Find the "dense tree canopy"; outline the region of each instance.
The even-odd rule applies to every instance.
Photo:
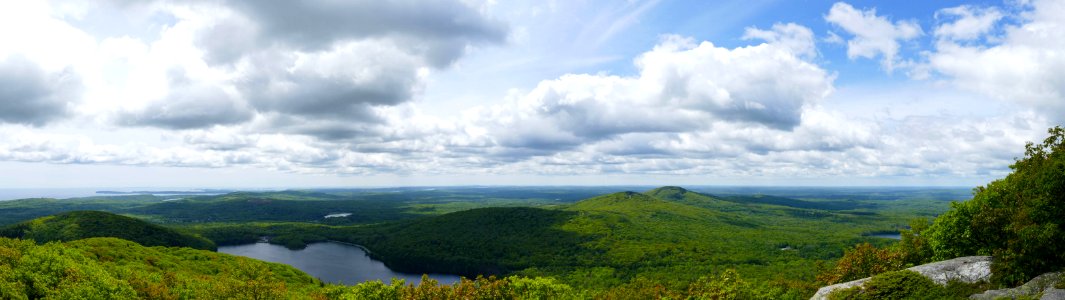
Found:
[[[1065,129],[1056,127],[1049,130],[1049,136],[1041,143],[1027,143],[1024,156],[1011,165],[1012,173],[1006,177],[975,189],[972,200],[952,203],[950,210],[937,217],[931,226],[927,226],[927,221],[919,219],[911,223],[911,229],[903,232],[902,241],[891,249],[878,249],[869,245],[860,245],[848,250],[833,268],[824,271],[819,277],[824,283],[833,283],[866,277],[887,271],[897,270],[907,266],[933,261],[973,255],[992,255],[992,283],[1001,286],[1015,286],[1043,273],[1061,270],[1065,265]]]
[[[94,237],[114,237],[136,242],[146,246],[163,246],[186,247],[208,250],[213,250],[217,247],[213,242],[205,238],[178,230],[154,224],[135,218],[99,211],[73,211],[50,216],[43,217],[9,226],[0,228],[0,236],[15,238],[31,239],[41,243],[53,241],[70,241]]]
[[[993,267],[994,281],[1003,284],[1017,284],[1044,272],[1055,270],[1065,266],[1065,129],[1056,127],[1049,130],[1050,135],[1041,143],[1027,143],[1025,156],[1010,166],[1013,172],[1005,178],[975,189],[973,200],[954,204],[951,210],[938,218],[929,230],[930,242],[936,258],[941,259],[967,255],[990,255],[994,256]]]

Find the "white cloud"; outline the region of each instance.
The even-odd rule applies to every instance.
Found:
[[[572,74],[542,82],[528,93],[511,96],[507,105],[478,110],[475,114],[479,120],[472,122],[500,147],[526,149],[509,155],[542,155],[635,133],[682,132],[705,129],[713,121],[733,122],[788,131],[799,124],[804,106],[815,103],[832,92],[832,76],[817,66],[802,59],[796,51],[806,52],[807,48],[798,42],[802,36],[807,44],[812,43],[808,29],[780,26],[773,32],[758,31],[772,43],[731,49],[718,47],[706,41],[696,45],[692,40],[670,35],[652,50],[640,55],[635,62],[640,75],[630,77],[602,75]],[[800,38],[782,36],[797,31]]]
[[[806,58],[811,58],[817,56],[817,51],[814,42],[813,32],[809,28],[793,23],[782,24],[777,23],[772,26],[771,30],[763,30],[753,27],[748,27],[745,31],[743,39],[747,40],[754,39],[759,39],[788,48],[794,53]],[[839,39],[838,35],[833,35],[835,38]]]
[[[47,72],[43,70],[36,64],[21,56],[12,56],[5,59],[0,58],[0,122],[27,124],[39,126],[66,116],[72,99],[78,99],[82,86],[79,76],[68,69],[57,72]]]
[[[0,121],[0,161],[64,164],[87,164],[272,170],[297,174],[376,176],[438,175],[453,178],[498,178],[530,174],[591,176],[687,176],[688,180],[776,178],[845,178],[993,178],[1002,174],[1026,141],[1040,138],[1046,125],[1065,119],[1063,43],[1060,2],[1033,2],[1031,10],[1015,17],[1007,10],[962,6],[939,11],[927,63],[908,71],[921,71],[946,82],[928,81],[906,93],[835,93],[835,75],[814,42],[848,44],[848,56],[878,59],[887,71],[909,63],[899,45],[923,34],[914,21],[899,21],[842,3],[835,4],[824,18],[836,27],[819,38],[801,24],[778,23],[767,29],[748,27],[740,37],[754,44],[731,48],[669,35],[634,58],[630,74],[624,66],[597,73],[564,74],[595,68],[624,55],[576,48],[595,44],[591,32],[622,34],[655,4],[643,1],[627,19],[610,19],[630,10],[612,10],[588,30],[566,33],[574,36],[534,36],[572,27],[570,21],[547,30],[528,27],[548,19],[576,19],[563,9],[522,24],[503,24],[490,15],[491,0],[433,1],[321,2],[254,2],[228,1],[131,3],[125,5],[50,5],[40,2],[0,3],[0,37],[15,42],[0,44],[0,101]],[[442,72],[490,89],[520,88],[453,117],[434,108],[462,111],[459,99],[421,99]],[[486,64],[464,66],[466,56],[484,54],[478,47],[502,43],[513,25],[528,35],[510,48],[495,50]],[[489,78],[522,63],[547,70],[521,84]],[[549,42],[570,45],[580,61],[551,61],[552,56],[516,48],[559,46]],[[981,93],[1002,99],[1002,111],[967,96]],[[96,24],[101,16],[141,16],[114,23]],[[1000,26],[1005,20],[1020,20],[1017,26]],[[35,28],[39,34],[29,34],[18,26]]]
[[[300,119],[299,123],[354,121],[366,124],[381,124],[373,110],[411,101],[420,93],[430,70],[447,68],[473,46],[503,43],[508,26],[486,16],[486,3],[451,1],[415,1],[397,0],[362,2],[282,2],[270,3],[239,1],[100,3],[93,5],[66,5],[72,3],[6,3],[0,14],[0,36],[6,40],[0,47],[0,60],[18,54],[41,66],[46,74],[66,74],[85,82],[85,101],[68,101],[80,111],[99,121],[120,125],[183,129],[242,124],[259,117]],[[295,128],[264,128],[275,131],[315,134]],[[81,94],[67,94],[64,100],[81,100]],[[12,121],[43,125],[40,119]],[[319,128],[330,124],[309,124]]]
[[[971,40],[976,39],[992,30],[996,22],[1005,17],[997,8],[980,8],[966,5],[954,7],[940,10],[936,14],[936,19],[952,19],[955,21],[942,24],[935,29],[934,34],[936,37],[954,40]]]
[[[948,40],[937,43],[936,50],[929,55],[929,65],[935,71],[945,76],[947,80],[960,87],[986,94],[1004,101],[1015,102],[1039,112],[1058,124],[1065,121],[1065,51],[1065,20],[1060,17],[1065,14],[1065,4],[1061,1],[1034,1],[1030,11],[1024,13],[1022,24],[1007,27],[1000,43],[990,46],[959,44]]]
[[[847,41],[848,49],[848,57],[853,58],[859,57],[868,58],[874,58],[882,55],[881,65],[889,72],[893,71],[899,62],[897,58],[900,46],[899,42],[913,39],[921,35],[922,31],[919,25],[914,21],[897,21],[893,23],[886,17],[877,15],[875,9],[859,10],[847,3],[839,2],[832,6],[825,20],[853,35],[851,39]]]

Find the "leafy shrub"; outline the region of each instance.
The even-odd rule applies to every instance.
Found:
[[[327,288],[326,296],[331,299],[405,300],[468,299],[569,299],[586,298],[567,285],[559,283],[551,278],[535,278],[511,277],[500,279],[493,277],[479,277],[473,280],[464,278],[452,285],[442,285],[436,280],[423,276],[419,284],[410,284],[404,285],[404,280],[393,280],[391,284],[387,285],[380,281],[368,281],[347,288],[335,286]]]
[[[1017,285],[1037,275],[1058,269],[1065,265],[1065,177],[1065,129],[1056,127],[1049,130],[1050,136],[1040,144],[1027,143],[1025,156],[1010,166],[1013,172],[1005,178],[975,189],[973,199],[965,202],[952,204],[952,209],[939,217],[929,229],[929,242],[937,259],[943,259],[969,255],[993,255],[992,282],[1004,286]]]
[[[949,298],[946,289],[916,272],[908,270],[903,270],[884,273],[873,277],[861,286],[835,291],[829,295],[829,299],[851,299],[855,300],[874,299],[938,299]]]
[[[880,249],[868,243],[862,243],[844,251],[843,257],[837,261],[835,266],[830,269],[822,271],[817,277],[818,280],[827,284],[832,284],[860,279],[889,271],[900,270],[903,265],[899,252],[891,249]]]
[[[898,258],[903,266],[914,266],[929,262],[933,258],[934,254],[933,250],[926,235],[930,222],[924,218],[917,218],[910,221],[909,225],[910,229],[901,231],[901,240],[896,244],[895,249],[898,253]]]
[[[756,284],[742,279],[735,270],[729,269],[716,276],[704,277],[691,284],[688,290],[688,299],[772,299],[793,298],[794,295],[786,295],[787,290],[777,287]]]
[[[600,299],[609,300],[636,299],[675,299],[680,297],[678,294],[670,290],[660,283],[641,277],[637,277],[628,283],[612,288],[600,294],[595,298]]]

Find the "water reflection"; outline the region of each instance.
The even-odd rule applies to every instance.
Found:
[[[287,264],[303,271],[326,282],[334,283],[355,284],[371,280],[381,280],[386,283],[390,282],[391,278],[405,279],[407,283],[415,283],[420,282],[421,274],[412,274],[396,272],[390,269],[381,262],[371,259],[362,248],[351,245],[330,242],[309,244],[304,250],[293,250],[277,245],[262,243],[219,247],[218,252],[248,257],[266,261]],[[459,280],[459,276],[444,274],[429,274],[430,277],[444,284],[451,284]]]

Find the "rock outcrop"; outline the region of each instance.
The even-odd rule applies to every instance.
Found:
[[[919,273],[924,276],[931,279],[939,284],[945,284],[950,281],[954,280],[969,283],[974,283],[988,280],[991,274],[990,270],[991,260],[991,256],[969,256],[931,263],[913,267],[906,269]],[[827,299],[827,295],[836,290],[849,288],[861,285],[871,278],[864,278],[858,280],[826,286],[819,289],[815,295],[810,299],[816,300]]]
[[[990,290],[970,296],[970,299],[987,300],[1004,298],[1009,299],[1014,299],[1023,296],[1031,297],[1042,294],[1041,299],[1046,300],[1055,299],[1053,300],[1065,299],[1065,290],[1054,288],[1054,285],[1060,281],[1062,273],[1057,272],[1053,273],[1047,273],[1036,277],[1024,284],[1018,287],[1006,289]]]

